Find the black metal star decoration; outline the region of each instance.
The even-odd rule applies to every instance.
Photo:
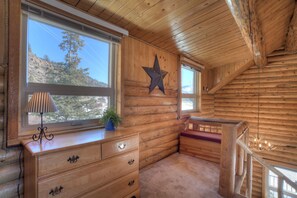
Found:
[[[151,93],[157,85],[161,91],[165,94],[164,86],[163,81],[164,77],[166,76],[168,72],[164,71],[160,69],[159,63],[157,55],[155,55],[155,58],[153,68],[145,67],[143,67],[143,68],[148,75],[149,75],[151,79],[151,83],[149,87],[149,93]]]

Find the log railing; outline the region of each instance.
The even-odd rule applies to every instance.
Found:
[[[247,175],[246,179],[247,183],[246,190],[246,196],[240,195],[240,192],[236,192],[235,196],[241,197],[245,197],[249,198],[252,197],[252,160],[254,159],[264,167],[268,169],[274,173],[278,176],[278,198],[282,198],[284,193],[283,192],[283,187],[284,181],[293,188],[297,191],[297,183],[295,183],[274,167],[268,163],[262,158],[251,150],[244,141],[239,138],[238,140],[237,138],[237,145],[239,145],[241,149],[243,149],[247,157],[247,173],[251,173]]]
[[[221,153],[220,169],[219,188],[219,194],[224,197],[232,197],[239,191],[244,180],[245,176],[251,174],[246,170],[250,163],[245,163],[246,157],[244,151],[239,147],[238,147],[236,143],[237,139],[242,138],[247,143],[249,134],[248,127],[248,123],[239,121],[238,122],[228,123],[224,123],[222,126],[222,130]]]
[[[224,119],[207,119],[195,117],[190,117],[187,122],[187,130],[202,131],[202,132],[217,133],[221,134],[221,148],[220,169],[219,190],[219,194],[225,197],[233,197],[236,188],[241,188],[238,186],[234,187],[236,183],[242,183],[246,172],[244,150],[237,148],[236,141],[240,138],[246,141],[248,140],[248,126],[246,122],[226,120]]]
[[[247,122],[226,120],[222,119],[207,119],[195,117],[190,117],[187,121],[186,126],[187,126],[186,130],[190,130],[214,133],[221,133],[221,152],[220,167],[219,190],[219,194],[223,197],[229,198],[233,197],[248,198],[252,198],[252,188],[253,166],[253,159],[258,162],[264,167],[275,173],[278,177],[278,198],[283,197],[283,185],[284,181],[297,191],[297,184],[295,183],[255,153],[248,147],[249,135],[249,130]],[[245,179],[246,183],[244,195],[241,194],[241,189]]]
[[[205,120],[201,119],[197,117],[192,117],[186,121],[189,122],[185,125],[187,126],[186,130],[190,130],[203,132],[216,133],[221,134],[222,132],[222,125],[219,123],[213,122],[209,122],[209,119]]]

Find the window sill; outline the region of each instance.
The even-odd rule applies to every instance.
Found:
[[[181,111],[180,118],[179,117],[180,120],[185,119],[189,119],[187,118],[191,117],[191,114],[195,114],[198,113],[196,114],[203,113],[199,110],[190,110],[188,111]]]
[[[181,111],[183,115],[184,114],[197,113],[201,113],[201,111],[199,110],[184,110],[186,111]]]

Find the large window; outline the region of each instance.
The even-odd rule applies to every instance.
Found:
[[[189,66],[183,64],[181,68],[181,88],[182,94],[181,92],[182,98],[181,105],[182,111],[199,111],[199,102],[200,95],[199,91],[200,83],[200,72],[194,69],[193,69]]]
[[[269,169],[267,176],[267,189],[266,193],[268,198],[278,198],[278,176],[271,171]],[[283,186],[283,196],[281,197],[288,198],[297,198],[297,193],[295,189],[294,189],[284,181]],[[292,170],[287,169],[278,167],[275,167],[286,176],[292,180],[292,181],[297,182],[297,172]]]
[[[115,55],[116,45],[114,42],[102,38],[96,30],[82,26],[73,22],[57,17],[51,14],[42,14],[38,15],[24,12],[23,17],[23,34],[22,51],[21,82],[21,93],[20,97],[22,114],[21,116],[23,132],[35,127],[33,126],[40,123],[40,114],[23,112],[23,109],[34,92],[43,91],[50,92],[59,111],[52,113],[47,113],[43,116],[46,124],[55,124],[55,128],[63,130],[70,128],[76,127],[98,126],[98,120],[102,115],[103,111],[114,104],[115,93],[114,77],[116,57]]]

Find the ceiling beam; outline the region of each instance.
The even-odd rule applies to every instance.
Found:
[[[252,54],[256,65],[261,67],[267,65],[266,51],[263,37],[261,29],[261,26],[257,17],[255,6],[255,0],[225,0],[238,26],[247,46]]]
[[[250,67],[254,65],[255,64],[253,60],[250,60],[250,61],[242,63],[241,62],[242,66],[239,67],[239,68],[229,75],[225,77],[212,88],[208,91],[209,94],[213,94],[215,93],[224,86],[226,85],[234,79],[239,75],[243,73],[245,71]]]
[[[287,34],[285,50],[288,51],[297,51],[297,3],[295,3],[295,7],[292,19],[291,20],[288,29],[288,34]]]

